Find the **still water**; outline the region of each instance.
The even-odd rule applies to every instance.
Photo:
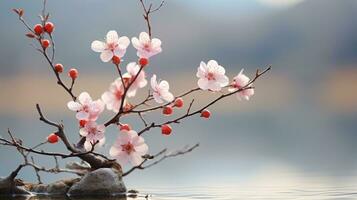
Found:
[[[316,187],[307,189],[303,186],[299,187],[267,187],[246,187],[242,188],[234,187],[187,187],[165,188],[159,188],[141,189],[139,194],[131,196],[123,197],[97,198],[80,198],[86,200],[142,200],[150,199],[151,200],[200,200],[204,199],[211,200],[235,200],[258,199],[270,200],[274,199],[279,200],[301,199],[314,200],[348,200],[357,199],[357,183],[355,186],[335,187]],[[26,197],[8,198],[0,197],[1,200],[6,200],[10,199],[19,200],[66,200],[72,199],[67,197]]]

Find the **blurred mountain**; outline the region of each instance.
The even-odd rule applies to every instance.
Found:
[[[262,67],[268,64],[273,64],[275,69],[286,70],[290,73],[305,76],[307,72],[313,76],[327,67],[332,68],[339,66],[350,66],[357,62],[357,22],[356,13],[357,5],[356,0],[309,0],[287,9],[255,10],[249,14],[245,12],[234,12],[234,9],[217,5],[215,12],[210,11],[205,14],[188,8],[186,3],[175,1],[168,1],[163,8],[152,16],[153,34],[163,40],[164,52],[153,60],[153,64],[166,67],[159,68],[164,73],[179,70],[195,68],[201,60],[216,59],[228,68],[240,67],[251,68]],[[58,55],[70,65],[82,67],[87,71],[97,72],[99,65],[103,65],[96,54],[90,50],[90,42],[95,39],[103,38],[108,30],[115,29],[123,35],[136,36],[140,31],[145,30],[145,25],[141,15],[141,9],[136,1],[109,1],[105,3],[92,0],[85,1],[50,1],[48,7],[58,28],[56,32],[57,48]],[[13,7],[25,7],[27,17],[39,11],[41,5],[34,6],[34,2],[22,2],[2,1],[0,26],[9,28],[1,30],[0,44],[4,47],[0,51],[0,71],[2,75],[32,66],[34,70],[43,69],[39,56],[27,46],[28,42],[22,35],[25,30],[8,11]],[[131,48],[126,56],[126,60],[136,60],[135,51]],[[232,7],[242,11],[241,5],[232,3]]]

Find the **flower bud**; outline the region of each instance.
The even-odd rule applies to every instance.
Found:
[[[208,119],[209,118],[211,114],[209,110],[206,109],[201,112],[201,117]]]
[[[33,29],[34,31],[37,35],[41,35],[43,32],[43,26],[40,24],[36,24]]]
[[[52,144],[57,143],[59,141],[59,137],[54,133],[50,134],[47,138],[47,141]]]
[[[62,64],[59,63],[55,65],[55,71],[58,73],[62,73],[64,68]]]
[[[45,31],[49,34],[51,34],[53,32],[54,28],[54,24],[51,22],[46,22],[44,28]]]
[[[149,61],[147,58],[140,58],[139,61],[140,66],[143,67],[147,65],[148,65]]]
[[[48,48],[50,45],[50,41],[46,39],[42,39],[44,40],[41,40],[41,44],[44,49]]]
[[[77,69],[73,68],[71,68],[68,72],[68,76],[72,78],[72,79],[76,79],[78,77],[78,73]]]
[[[183,107],[184,103],[183,99],[181,98],[177,98],[174,103],[174,107],[175,106],[179,108]]]
[[[165,115],[171,115],[173,112],[173,108],[170,106],[166,106],[163,108],[163,112],[161,112]]]
[[[112,59],[113,64],[118,65],[119,65],[121,61],[120,57],[119,57],[115,55],[114,55]]]
[[[161,130],[163,135],[170,135],[172,131],[172,129],[170,125],[166,124],[161,126]]]

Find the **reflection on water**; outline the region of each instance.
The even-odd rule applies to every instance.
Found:
[[[144,200],[148,199],[153,200],[197,200],[201,199],[224,200],[230,200],[263,199],[272,199],[287,200],[294,199],[329,200],[348,200],[357,199],[357,186],[335,187],[317,187],[306,189],[302,189],[306,187],[298,187],[294,188],[290,187],[277,187],[246,187],[242,188],[236,187],[195,187],[161,188],[143,189],[138,196],[124,197],[89,198],[79,198],[85,200],[97,200],[101,199],[110,200]],[[58,197],[47,197],[24,197],[8,198],[0,197],[0,200],[7,200],[11,199],[18,200],[65,200],[76,199],[78,198]]]

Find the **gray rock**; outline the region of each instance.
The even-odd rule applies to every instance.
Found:
[[[30,191],[37,194],[56,195],[66,195],[68,191],[72,185],[80,180],[81,179],[70,179],[66,180],[62,180],[49,184],[44,184],[28,185],[27,188]]]
[[[101,168],[87,174],[77,183],[74,184],[69,190],[67,194],[70,196],[95,196],[99,195],[103,196],[111,196],[123,194],[127,190],[122,180],[121,174],[114,170],[110,168]]]
[[[31,195],[31,193],[25,190],[23,187],[19,186],[16,185],[16,181],[15,183],[14,180],[7,178],[1,178],[0,176],[0,195],[16,195]]]

